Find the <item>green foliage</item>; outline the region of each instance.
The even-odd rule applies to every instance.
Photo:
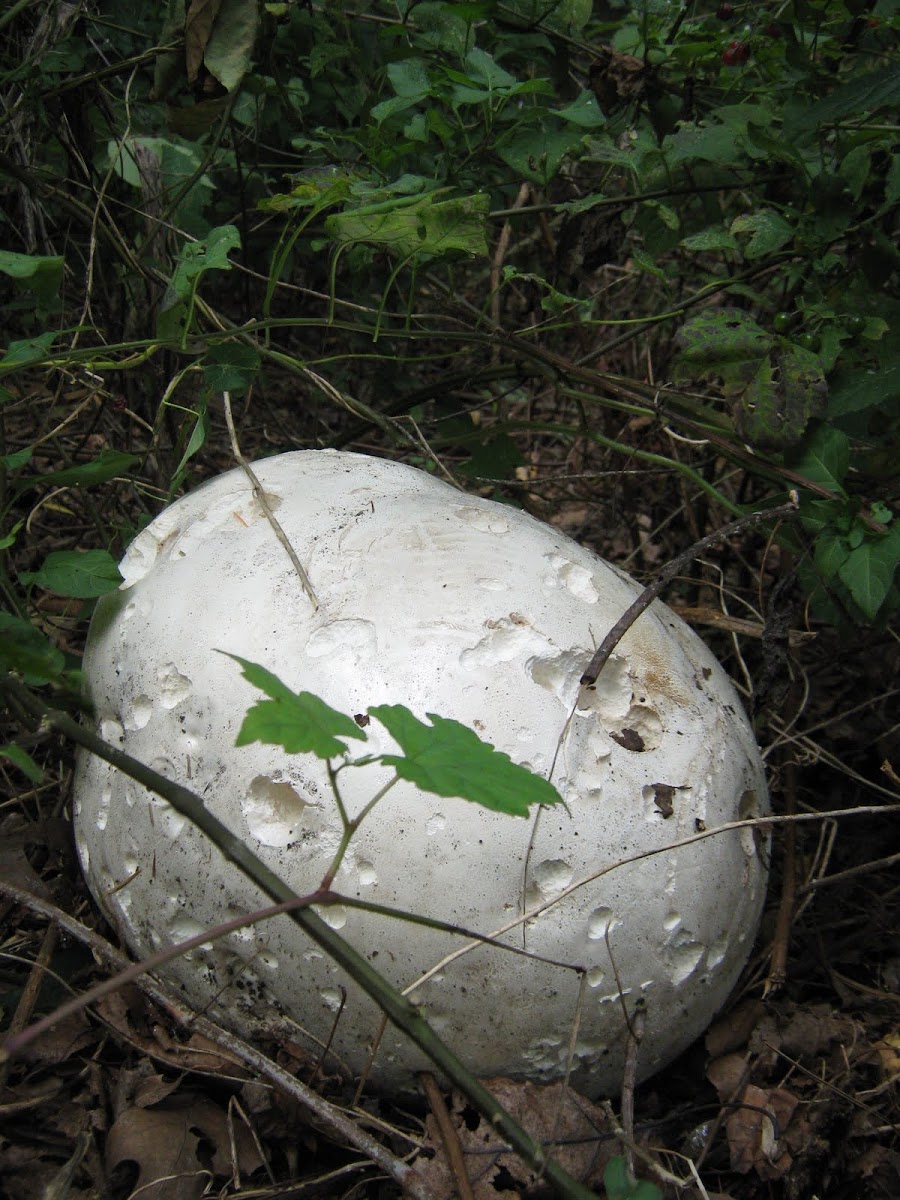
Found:
[[[629,1175],[625,1159],[620,1156],[614,1156],[604,1169],[604,1186],[608,1200],[662,1200],[662,1193],[657,1186],[647,1181],[636,1181]]]
[[[367,737],[351,718],[334,710],[317,697],[305,692],[293,693],[273,674],[261,666],[235,655],[229,654],[239,664],[246,679],[269,696],[271,700],[258,702],[248,711],[236,741],[236,745],[246,745],[256,741],[282,746],[287,753],[313,753],[324,760],[347,754],[348,747],[342,739],[351,738],[364,741]]]
[[[106,550],[89,550],[84,551],[54,551],[47,556],[37,572],[21,572],[19,579],[25,585],[35,585],[55,594],[76,598],[96,598],[116,589],[123,580],[115,561]]]
[[[554,804],[561,800],[555,788],[546,780],[511,761],[509,756],[483,741],[472,731],[458,722],[428,713],[431,726],[420,721],[403,705],[382,705],[369,708],[368,713],[383,724],[403,751],[403,756],[381,755],[380,761],[395,768],[400,777],[414,783],[422,790],[446,797],[458,796],[493,810],[526,817],[532,804]]]
[[[121,530],[105,528],[102,499],[67,547],[35,547],[27,505],[50,503],[54,490],[140,486],[144,508],[178,493],[216,428],[217,392],[251,401],[265,386],[301,398],[285,422],[284,445],[342,438],[347,409],[426,464],[448,450],[458,478],[493,479],[502,499],[520,500],[504,483],[532,461],[531,436],[608,450],[611,471],[643,453],[630,430],[619,443],[608,436],[607,413],[620,406],[698,440],[709,433],[721,457],[711,479],[658,444],[647,452],[726,509],[776,503],[785,487],[799,488],[805,532],[779,535],[790,542],[817,619],[882,625],[898,608],[897,463],[900,454],[899,255],[895,234],[900,178],[893,114],[898,99],[895,9],[831,0],[717,17],[715,7],[609,6],[582,0],[257,5],[256,0],[154,7],[102,2],[89,11],[41,25],[34,5],[10,9],[1,56],[10,105],[0,131],[11,172],[2,182],[8,215],[0,258],[5,341],[0,353],[1,566],[10,608],[33,617],[39,588],[89,601],[118,583],[111,556]],[[19,399],[38,378],[52,395],[82,385],[133,414],[112,436],[59,440],[71,417],[60,409],[28,433]],[[532,398],[549,379],[558,405],[539,430]],[[749,482],[739,495],[721,482],[736,464]],[[289,429],[293,417],[310,420],[314,434]],[[655,386],[637,364],[653,360]]]
[[[399,705],[370,706],[367,714],[382,723],[400,747],[402,755],[383,754],[350,761],[348,765],[357,766],[377,762],[394,769],[398,778],[408,780],[424,791],[447,797],[460,797],[502,813],[527,817],[530,805],[561,803],[560,795],[549,782],[510,760],[509,756],[481,740],[472,730],[456,721],[427,713],[431,726],[417,719],[407,708]],[[310,752],[325,760],[346,755],[349,749],[344,739],[367,740],[366,733],[352,718],[331,708],[317,697],[305,692],[294,693],[267,669],[229,653],[241,666],[245,678],[271,698],[256,703],[247,713],[235,744],[245,745],[255,741],[282,746],[288,754]]]

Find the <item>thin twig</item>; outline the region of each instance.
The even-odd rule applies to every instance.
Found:
[[[443,1097],[432,1074],[428,1072],[421,1072],[418,1077],[438,1127],[447,1157],[447,1161],[460,1200],[474,1200],[474,1195],[466,1167],[463,1150],[457,1130],[452,1122]]]
[[[689,565],[691,561],[719,542],[762,522],[790,517],[796,514],[798,506],[797,493],[793,493],[789,503],[764,511],[751,513],[713,532],[694,544],[667,564],[652,582],[640,594],[608,632],[594,654],[580,680],[583,686],[592,687],[612,653],[627,631],[660,594],[670,581]]]
[[[429,1191],[425,1189],[414,1169],[397,1159],[346,1115],[269,1058],[241,1039],[201,1016],[169,994],[149,975],[134,976],[135,985],[182,1026],[208,1039],[311,1112],[338,1141],[342,1140],[363,1154],[385,1172],[415,1200],[431,1200]],[[0,893],[29,910],[42,916],[84,945],[109,969],[124,973],[133,965],[125,956],[102,937],[50,903],[0,879]]]
[[[763,990],[763,998],[767,997],[781,990],[786,980],[791,927],[793,922],[796,903],[796,825],[790,824],[785,829],[783,847],[784,851],[781,893],[772,944],[769,969]],[[784,791],[787,815],[796,814],[796,770],[794,761],[786,761],[783,767]]]
[[[261,483],[241,451],[239,445],[231,408],[231,400],[228,392],[223,392],[224,411],[234,456],[252,484],[254,495],[276,536],[288,555],[304,590],[316,611],[319,607],[319,602],[310,580],[282,527],[275,517]]]

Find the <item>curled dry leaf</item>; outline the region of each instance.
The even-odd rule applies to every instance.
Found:
[[[742,1174],[754,1171],[763,1180],[781,1179],[791,1167],[794,1158],[788,1146],[796,1143],[797,1138],[785,1136],[794,1116],[800,1100],[784,1088],[765,1089],[751,1083],[744,1083],[746,1064],[743,1056],[729,1053],[711,1063],[706,1074],[717,1090],[721,1102],[730,1108],[725,1123],[732,1169]]]

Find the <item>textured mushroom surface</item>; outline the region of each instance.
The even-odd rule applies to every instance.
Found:
[[[632,579],[555,530],[510,507],[467,495],[411,467],[354,454],[303,450],[254,464],[269,504],[308,572],[320,602],[315,611],[242,470],[225,473],[167,508],[135,539],[121,565],[125,583],[97,605],[84,665],[99,734],[194,792],[300,895],[316,889],[342,835],[323,762],[260,744],[234,747],[245,712],[261,696],[218,649],[261,663],[296,691],[310,691],[346,714],[389,702],[459,720],[519,763],[552,777],[566,802],[523,819],[396,785],[361,826],[333,886],[343,894],[457,923],[542,957],[584,969],[586,988],[576,971],[483,945],[443,964],[467,940],[346,906],[323,907],[320,914],[393,982],[411,993],[437,1031],[477,1073],[549,1080],[564,1074],[575,1022],[573,1082],[592,1094],[620,1087],[626,1034],[623,1005],[646,1013],[638,1075],[655,1072],[701,1034],[734,985],[751,948],[766,888],[765,843],[747,828],[667,850],[677,840],[768,809],[763,771],[753,736],[731,683],[704,644],[663,603],[654,603],[624,637],[592,690],[578,684],[594,647],[638,592]],[[75,783],[75,834],[85,874],[99,903],[140,956],[267,905],[261,893],[170,805],[95,758],[82,755]],[[287,1035],[315,1056],[334,1031],[327,1069],[361,1072],[381,1020],[376,1008],[289,919],[279,916],[191,950],[163,970],[194,1004],[244,1035]],[[426,1060],[396,1029],[388,1027],[369,1076],[379,1088],[408,1088]],[[390,776],[379,766],[342,773],[342,794],[353,815]],[[396,751],[386,731],[374,721],[366,730],[374,753]]]

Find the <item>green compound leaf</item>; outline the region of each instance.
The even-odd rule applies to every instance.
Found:
[[[445,797],[460,797],[492,810],[518,816],[527,816],[530,804],[558,804],[562,799],[552,784],[523,767],[513,763],[509,756],[483,741],[470,729],[458,722],[427,713],[431,726],[420,721],[403,705],[381,705],[368,708],[368,712],[383,724],[402,750],[404,756],[382,755],[380,761],[394,768],[399,776],[426,791]]]
[[[19,577],[22,583],[35,585],[47,591],[63,596],[82,599],[90,599],[99,597],[117,589],[123,580],[115,560],[107,551],[97,549],[85,551],[56,551],[49,554],[38,571],[22,573]]]
[[[366,736],[352,718],[333,709],[318,697],[306,692],[294,693],[275,675],[260,665],[221,650],[240,665],[245,679],[272,699],[260,701],[247,712],[235,744],[241,746],[256,742],[281,746],[289,753],[313,753],[324,760],[344,755],[348,749],[341,737],[366,741]]]

